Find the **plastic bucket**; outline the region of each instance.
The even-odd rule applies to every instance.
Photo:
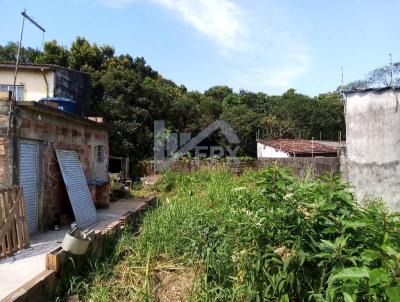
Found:
[[[89,236],[85,236],[85,237],[80,234],[79,230],[75,229],[73,229],[66,233],[62,243],[62,249],[76,255],[84,255],[86,252],[92,240],[93,239]]]

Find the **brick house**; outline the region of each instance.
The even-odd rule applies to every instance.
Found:
[[[99,204],[108,204],[109,198],[108,168],[109,150],[107,127],[102,123],[79,115],[66,112],[40,103],[36,101],[17,101],[15,105],[16,127],[14,132],[10,118],[11,102],[4,92],[0,94],[0,187],[8,187],[16,183],[23,187],[26,207],[29,232],[33,233],[57,226],[71,223],[74,219],[73,212],[55,153],[55,149],[73,150],[77,153],[87,181],[90,186],[93,199]],[[29,87],[29,83],[25,83],[25,87]],[[13,147],[17,146],[16,153]]]

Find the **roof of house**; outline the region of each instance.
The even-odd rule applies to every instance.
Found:
[[[19,107],[29,110],[40,112],[54,116],[65,120],[69,120],[75,122],[98,128],[100,128],[108,130],[110,128],[106,124],[95,121],[91,119],[80,116],[72,113],[66,112],[38,102],[32,101],[19,101],[15,103]]]
[[[317,141],[298,139],[280,139],[262,140],[258,139],[257,142],[281,151],[293,154],[321,154],[336,153],[337,151],[336,147],[321,143]]]
[[[18,65],[18,69],[33,70],[40,70],[38,71],[46,70],[53,71],[59,69],[82,73],[86,73],[81,71],[80,71],[60,66],[52,64],[43,64],[23,63],[19,63]],[[9,62],[5,63],[0,63],[0,70],[1,68],[10,69],[15,69],[15,63],[13,62]]]
[[[333,147],[337,148],[346,147],[346,141],[332,141],[320,140],[322,141],[318,141],[318,143]]]

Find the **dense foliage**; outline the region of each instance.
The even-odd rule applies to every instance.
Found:
[[[358,205],[337,176],[328,176],[316,181],[295,179],[285,170],[272,167],[262,172],[249,172],[238,178],[224,171],[201,171],[190,174],[176,173],[167,173],[158,185],[162,199],[161,206],[146,216],[135,240],[128,234],[117,248],[113,260],[97,268],[89,279],[72,279],[69,293],[79,293],[80,297],[88,301],[130,300],[135,301],[166,301],[159,294],[164,278],[176,270],[183,277],[189,268],[195,272],[190,293],[192,301],[400,301],[400,222],[397,213],[391,215],[381,202],[368,202],[363,206]],[[179,284],[185,281],[179,278]]]
[[[128,155],[135,160],[152,157],[153,141],[153,122],[157,119],[165,120],[169,130],[176,132],[189,132],[195,135],[215,119],[222,119],[231,124],[241,140],[240,155],[255,156],[255,140],[257,135],[265,138],[276,137],[294,138],[299,137],[309,139],[313,137],[331,140],[337,140],[340,131],[344,139],[344,124],[343,109],[340,94],[336,93],[322,94],[316,97],[310,97],[297,93],[292,89],[281,95],[270,95],[263,93],[255,93],[243,90],[237,93],[227,86],[214,86],[203,93],[195,91],[189,91],[184,87],[164,78],[149,66],[143,58],[134,58],[129,55],[116,55],[113,47],[106,45],[100,46],[90,43],[84,38],[78,37],[68,49],[54,41],[45,42],[43,51],[30,48],[23,48],[21,55],[22,62],[55,64],[87,72],[91,75],[92,82],[91,103],[92,115],[104,116],[110,125],[111,137],[110,142],[112,154]],[[16,46],[13,42],[0,47],[0,62],[9,62],[15,60]],[[209,139],[209,144],[223,143],[221,136],[215,135]]]

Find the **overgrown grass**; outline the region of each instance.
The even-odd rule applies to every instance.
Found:
[[[183,275],[190,269],[189,287],[185,287],[185,299],[191,301],[400,301],[399,277],[400,273],[400,224],[397,213],[389,213],[381,202],[368,202],[362,206],[356,204],[346,187],[337,177],[331,176],[315,181],[308,180],[300,181],[291,176],[287,171],[273,167],[261,172],[248,172],[239,177],[220,170],[208,170],[189,173],[166,173],[157,186],[162,201],[160,207],[145,215],[138,235],[125,234],[112,257],[105,263],[99,264],[89,278],[71,280],[70,294],[77,293],[85,301],[165,301],[159,294],[166,273],[175,273]]]

